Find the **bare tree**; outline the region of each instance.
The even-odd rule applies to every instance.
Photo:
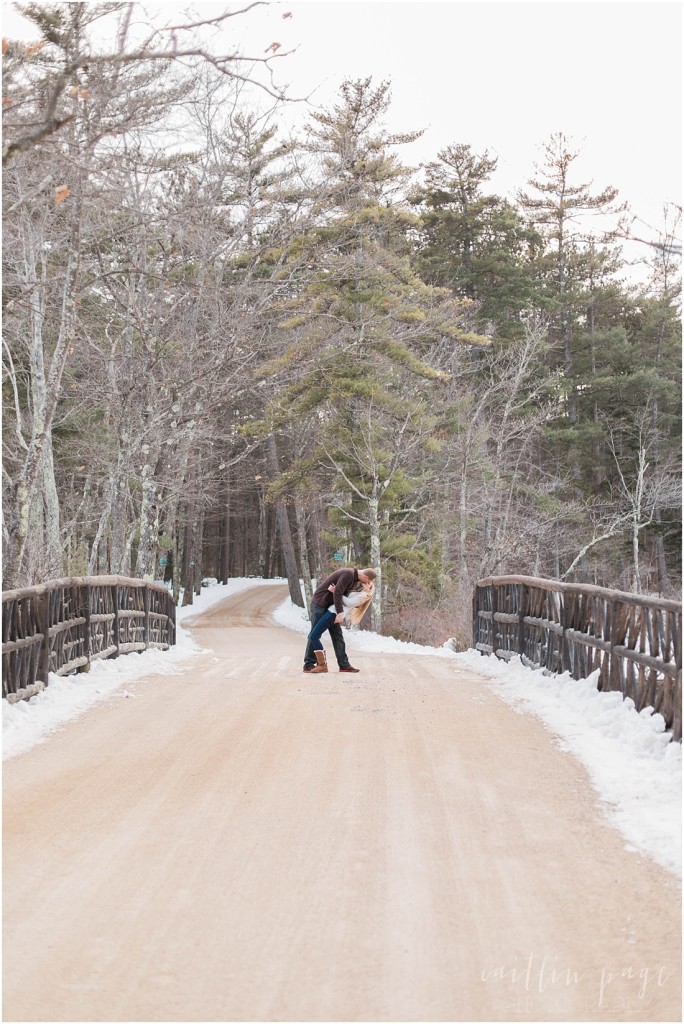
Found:
[[[141,6],[136,3],[86,3],[17,5],[18,9],[40,29],[40,39],[26,45],[10,41],[5,42],[3,63],[4,123],[3,164],[34,147],[80,119],[73,107],[73,99],[90,104],[94,92],[107,80],[117,89],[127,68],[146,77],[151,66],[158,65],[167,70],[170,65],[192,77],[198,64],[205,63],[230,81],[254,85],[276,101],[285,98],[284,90],[274,82],[273,63],[288,55],[276,45],[267,56],[215,51],[212,42],[220,28],[230,20],[264,4],[265,0],[256,0],[237,10],[224,10],[214,16],[159,27],[149,26],[141,33]],[[127,103],[101,121],[100,137],[119,134],[130,127],[141,100],[134,89],[127,94]],[[104,49],[96,43],[102,36],[107,42]]]
[[[665,509],[679,508],[681,503],[681,478],[676,466],[668,465],[661,460],[654,464],[650,461],[653,454],[660,451],[662,442],[658,430],[653,427],[650,408],[646,407],[637,413],[631,426],[620,429],[610,427],[609,444],[614,461],[618,479],[617,492],[618,501],[624,510],[623,517],[629,531],[632,559],[632,573],[631,584],[635,593],[641,593],[643,589],[640,548],[640,533],[653,524],[658,513]]]
[[[104,544],[112,571],[134,569],[146,577],[156,573],[158,537],[169,506],[178,501],[190,453],[226,442],[220,415],[248,375],[256,353],[251,343],[253,311],[267,291],[263,283],[252,291],[249,264],[226,282],[229,260],[244,249],[247,217],[256,231],[256,197],[243,192],[241,212],[227,203],[227,192],[236,193],[231,169],[240,145],[235,132],[223,138],[220,159],[195,135],[197,153],[171,159],[155,145],[155,132],[203,89],[215,109],[244,87],[239,54],[213,60],[203,47],[178,45],[192,31],[206,32],[248,9],[153,31],[132,46],[131,4],[74,4],[30,9],[45,38],[29,51],[10,44],[6,72],[9,158],[6,186],[5,296],[9,299],[4,365],[14,420],[4,474],[5,579],[8,586],[61,573],[63,538],[69,551],[79,550],[80,571],[96,571]],[[70,536],[62,538],[53,444],[54,427],[69,430],[74,423],[92,425],[69,450],[70,507],[84,525],[69,519]],[[111,14],[120,18],[115,51],[99,52],[92,35]],[[49,108],[69,109],[68,117],[46,117],[40,132],[21,135],[22,123],[38,124],[46,97]],[[206,504],[214,502],[221,483],[210,481],[203,491]],[[208,73],[202,79],[190,67],[199,57]],[[235,433],[235,459],[248,447]],[[236,115],[235,124],[245,131],[252,122]]]

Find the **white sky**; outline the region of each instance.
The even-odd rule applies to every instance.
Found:
[[[402,149],[406,163],[434,160],[438,151],[453,142],[469,143],[478,153],[486,149],[500,160],[494,184],[502,194],[525,184],[541,157],[540,147],[554,131],[564,131],[582,153],[576,164],[581,181],[594,181],[597,189],[613,184],[641,218],[660,226],[663,201],[681,202],[681,4],[649,2],[420,2],[282,2],[250,13],[250,37],[298,50],[278,65],[278,78],[291,83],[295,95],[317,90],[312,98],[324,104],[334,98],[342,78],[368,77],[392,80],[393,102],[388,123],[395,130],[427,129],[420,140]],[[285,10],[294,13],[291,19],[282,19]]]
[[[682,5],[678,2],[586,2],[582,0],[423,2],[313,0],[290,3],[285,1],[258,8],[230,21],[230,48],[237,42],[259,57],[273,41],[294,52],[275,63],[278,82],[291,84],[290,92],[326,105],[335,99],[343,77],[390,78],[394,97],[387,124],[394,130],[427,129],[422,139],[401,149],[404,162],[414,164],[435,159],[438,151],[453,142],[469,143],[477,153],[486,149],[500,161],[491,190],[510,195],[516,187],[524,187],[541,157],[541,146],[553,131],[563,131],[582,154],[575,164],[578,182],[594,182],[596,190],[613,184],[640,219],[656,228],[662,225],[663,202],[681,203],[681,40]],[[22,35],[17,16],[9,3],[3,6],[3,35]],[[175,18],[187,5],[179,3],[147,3],[144,8]],[[191,9],[209,17],[228,6],[219,2],[194,3]],[[649,239],[654,234],[638,224],[636,231]]]

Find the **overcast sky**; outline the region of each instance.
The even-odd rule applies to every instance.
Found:
[[[299,48],[278,66],[279,77],[291,83],[293,93],[314,91],[313,100],[328,103],[344,77],[390,78],[392,83],[391,128],[406,129],[426,128],[423,138],[402,150],[408,163],[434,159],[439,150],[454,142],[470,143],[477,152],[487,149],[500,160],[496,182],[502,191],[524,185],[541,157],[540,147],[553,131],[564,131],[582,154],[576,165],[584,180],[594,180],[597,188],[614,184],[644,220],[658,220],[663,201],[681,202],[681,3],[500,2],[338,2],[313,2],[277,4],[250,14],[249,38],[254,31],[266,45],[279,41],[284,49]]]
[[[459,141],[498,157],[499,167],[492,186],[503,195],[525,184],[541,157],[540,145],[555,131],[563,131],[582,154],[576,163],[578,181],[594,181],[596,190],[613,184],[641,219],[655,228],[661,225],[664,201],[681,203],[681,3],[556,1],[500,2],[481,0],[477,2],[312,0],[269,4],[230,21],[231,40],[260,56],[274,41],[295,52],[276,63],[278,82],[288,82],[293,95],[309,95],[324,106],[334,100],[343,77],[391,79],[393,100],[388,123],[395,130],[427,129],[422,139],[402,149],[404,162],[415,164],[434,159],[441,148]],[[193,3],[193,10],[208,14],[225,9],[224,3]],[[145,3],[146,10],[182,11],[187,5]],[[3,34],[12,36],[17,17],[10,14],[4,18]]]

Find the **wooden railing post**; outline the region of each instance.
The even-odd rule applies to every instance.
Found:
[[[675,680],[673,697],[674,701],[674,710],[672,732],[673,730],[673,739],[682,741],[682,639],[681,618],[678,622],[676,619],[673,623],[672,636],[673,651],[675,658],[675,665],[677,669],[677,673]]]
[[[673,713],[672,734],[673,740],[682,741],[682,671],[680,669],[676,677],[673,689]]]
[[[525,585],[521,583],[519,586],[518,595],[519,600],[518,619],[518,653],[522,659],[525,652],[525,625],[524,621],[525,613]]]
[[[609,645],[608,658],[608,689],[612,691],[619,689],[620,677],[619,667],[614,649],[615,647],[617,623],[616,604],[615,599],[608,602],[609,611],[608,638]]]
[[[143,623],[143,641],[145,645],[145,648],[148,648],[150,640],[150,592],[148,587],[146,584],[143,589],[144,620]]]
[[[36,597],[36,602],[38,611],[37,620],[40,624],[40,631],[43,636],[40,648],[38,675],[46,687],[48,685],[49,667],[49,595],[47,592]]]
[[[476,585],[473,592],[472,609],[473,646],[477,650],[477,644],[481,641],[480,630],[481,619],[479,614],[481,601],[481,587]]]
[[[174,645],[176,641],[176,606],[172,596],[169,595],[167,603],[170,609],[170,612],[167,623],[168,638],[168,642],[170,646]]]
[[[498,589],[494,580],[492,580],[491,587],[492,600],[491,598],[492,612],[492,653],[496,655],[497,647],[496,639],[497,637],[497,627],[496,616],[498,612]]]
[[[558,591],[559,612],[560,610],[559,620],[561,627],[561,642],[560,646],[561,652],[561,672],[573,671],[573,666],[570,654],[569,642],[566,633],[568,626],[568,603],[565,592]]]
[[[88,671],[90,666],[92,645],[91,638],[91,588],[89,584],[85,584],[82,589],[82,603],[83,615],[85,619],[84,628],[84,655],[87,659],[87,665],[83,667],[83,671]]]
[[[120,628],[119,605],[119,601],[120,591],[118,585],[114,585],[112,589],[113,605],[113,613],[114,615],[112,627],[113,631],[113,643],[116,648],[116,652],[115,657],[118,657],[120,653]]]

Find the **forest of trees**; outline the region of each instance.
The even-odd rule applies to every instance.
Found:
[[[139,5],[69,3],[25,7],[41,35],[34,43],[3,40],[3,427],[3,589],[68,575],[121,574],[165,580],[188,601],[206,577],[287,576],[294,601],[335,564],[374,565],[382,575],[371,626],[400,638],[435,643],[452,636],[469,645],[472,584],[483,576],[515,572],[675,597],[681,583],[681,353],[678,209],[666,208],[660,234],[642,244],[649,271],[639,286],[630,280],[621,248],[627,222],[619,191],[578,180],[573,143],[559,131],[546,141],[536,175],[508,199],[491,191],[496,159],[457,139],[420,171],[402,164],[402,147],[417,136],[389,132],[390,84],[369,79],[342,82],[337,100],[327,111],[302,105],[301,129],[284,132],[277,121],[284,103],[270,75],[277,57],[216,56],[211,35],[231,17],[249,18],[249,10],[140,34]]]

